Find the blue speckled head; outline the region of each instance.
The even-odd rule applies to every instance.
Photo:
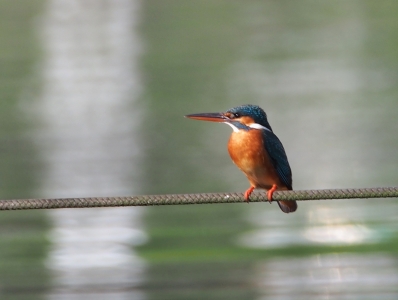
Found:
[[[272,129],[269,123],[268,124],[267,116],[263,109],[256,105],[246,104],[248,105],[243,105],[232,108],[227,111],[227,113],[231,113],[239,117],[247,116],[252,118],[254,121],[256,123],[266,127],[267,128],[272,131]]]

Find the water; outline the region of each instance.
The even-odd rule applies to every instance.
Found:
[[[344,253],[331,253],[333,254],[318,255],[306,258],[282,259],[277,259],[271,262],[267,262],[258,265],[256,276],[261,291],[258,299],[290,299],[293,294],[295,299],[373,299],[376,297],[382,299],[395,299],[397,291],[398,276],[394,267],[396,261],[391,256],[383,254],[379,255],[356,255]]]
[[[373,29],[387,11],[372,14],[371,3],[358,1],[331,3],[308,1],[298,3],[250,1],[228,5],[224,2],[218,6],[224,17],[215,18],[201,5],[194,13],[190,4],[170,11],[170,24],[159,16],[167,17],[157,6],[147,8],[145,18],[158,24],[157,31],[148,25],[143,29],[152,46],[144,56],[148,61],[173,59],[176,66],[182,64],[187,77],[192,78],[191,89],[184,90],[186,78],[176,75],[177,82],[163,79],[174,72],[166,65],[143,65],[152,77],[148,89],[149,97],[175,104],[166,115],[164,105],[161,114],[152,113],[151,124],[156,132],[164,124],[172,124],[162,130],[162,135],[172,139],[149,141],[155,151],[151,157],[161,158],[165,162],[153,164],[159,170],[153,178],[154,182],[166,182],[171,189],[186,192],[230,190],[243,191],[249,186],[246,179],[230,162],[225,147],[231,128],[198,122],[185,124],[176,114],[219,111],[244,103],[258,104],[266,110],[271,124],[285,146],[293,170],[294,188],[299,189],[386,186],[396,184],[397,172],[392,170],[398,157],[395,149],[398,142],[395,132],[397,112],[395,72],[390,60],[369,53],[370,41],[376,40]],[[236,206],[242,213],[233,213],[234,207],[195,208],[205,221],[198,223],[189,209],[151,211],[148,225],[157,238],[144,248],[148,258],[160,262],[155,271],[180,270],[173,282],[182,282],[192,272],[196,272],[195,281],[215,299],[302,299],[310,297],[325,299],[361,299],[364,295],[362,287],[367,281],[385,283],[383,292],[375,292],[391,300],[396,294],[395,281],[384,281],[385,274],[396,274],[395,259],[387,254],[396,249],[395,200],[349,200],[299,203],[299,209],[294,215],[282,215],[275,205]],[[201,247],[192,241],[214,233],[215,229],[228,228],[235,234],[219,256],[214,242],[204,242],[206,254],[190,253],[191,262],[181,262],[181,252],[187,247]],[[216,277],[196,269],[198,261],[227,261],[224,276],[238,270],[247,274],[230,280],[238,290],[227,288],[221,291],[209,291],[205,284],[207,280],[221,284],[217,265],[212,269]],[[342,276],[338,285],[334,285],[333,270],[352,271],[356,274],[353,286],[349,288],[349,276]],[[319,287],[301,273],[326,273]],[[314,257],[327,261],[328,269],[317,271],[311,262]],[[177,220],[181,220],[180,226],[189,226],[186,235],[178,239],[171,234],[179,229]],[[166,299],[187,299],[187,295],[177,290],[166,294]],[[196,79],[204,67],[220,70],[200,80]],[[196,28],[196,40],[190,30],[176,29],[177,24],[185,24],[187,29],[196,24],[207,24]],[[379,262],[391,262],[389,270],[372,273]],[[174,167],[177,160],[187,162],[177,174]],[[198,183],[201,189],[191,186],[196,179],[194,174],[203,174]],[[330,257],[334,256],[353,263],[349,267]],[[174,55],[162,50],[171,45],[185,45],[173,48]],[[190,54],[198,64],[190,65],[184,62]],[[204,292],[195,294],[191,299],[210,297]],[[236,282],[248,284],[243,295]],[[222,216],[222,222],[209,217],[209,213]],[[157,186],[159,192],[169,192],[167,187]],[[158,38],[160,28],[168,40]],[[177,130],[188,127],[190,135]],[[149,268],[149,283],[155,277]],[[247,249],[240,253],[233,245]],[[161,261],[171,261],[169,265],[160,265]],[[235,263],[246,262],[244,269]],[[170,6],[182,3],[170,0]],[[294,283],[287,289],[285,281]],[[148,173],[153,174],[150,160]],[[372,265],[367,264],[367,259],[374,261]],[[266,271],[258,273],[262,265]],[[202,46],[205,40],[210,47]],[[163,298],[155,293],[154,298]]]
[[[113,196],[137,194],[243,191],[249,186],[246,177],[231,163],[226,150],[230,127],[191,121],[183,118],[188,113],[220,111],[245,103],[258,104],[266,110],[273,128],[284,144],[292,167],[295,189],[389,186],[397,183],[397,101],[396,16],[398,5],[392,0],[383,0],[376,5],[371,1],[300,2],[260,1],[134,1],[130,0],[74,1],[33,1],[26,10],[15,2],[3,3],[1,29],[13,30],[11,35],[1,35],[0,58],[5,63],[1,74],[0,94],[4,100],[1,121],[2,198]],[[246,204],[161,207],[142,209],[117,208],[105,209],[81,209],[1,214],[0,279],[2,283],[1,295],[9,299],[274,299],[395,299],[397,294],[397,251],[396,199],[300,202],[298,211],[290,215],[282,214],[276,205]]]
[[[48,2],[43,22],[43,43],[46,56],[43,62],[44,87],[36,108],[45,127],[39,133],[38,144],[42,151],[46,165],[43,184],[43,194],[48,197],[63,197],[121,195],[138,193],[138,185],[132,179],[138,176],[138,159],[140,135],[138,131],[139,109],[131,111],[130,107],[138,108],[137,101],[141,88],[137,65],[140,49],[140,41],[135,29],[139,3],[132,1],[93,1],[89,2],[56,0]],[[135,208],[104,209],[58,210],[49,212],[52,224],[52,228],[48,235],[51,245],[45,264],[51,272],[53,289],[49,292],[48,299],[122,299],[126,298],[143,299],[143,294],[130,289],[144,281],[145,262],[131,249],[147,240],[141,218],[143,210]],[[104,286],[113,292],[104,295]]]

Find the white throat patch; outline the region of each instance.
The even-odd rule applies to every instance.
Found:
[[[239,129],[234,125],[228,122],[223,122],[226,124],[232,127],[232,128],[234,132],[239,132]]]
[[[257,123],[253,123],[248,126],[249,127],[253,129],[257,129],[270,131],[271,133],[271,130],[270,130],[264,126],[261,125]],[[232,128],[234,132],[239,132],[239,128],[233,124],[229,122],[222,122],[228,125]]]

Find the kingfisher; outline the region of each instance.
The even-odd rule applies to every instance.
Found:
[[[199,120],[224,123],[230,126],[233,130],[228,143],[228,151],[232,160],[237,166],[247,177],[250,183],[250,187],[245,191],[244,196],[246,202],[250,202],[250,196],[256,188],[266,189],[268,202],[272,202],[272,196],[275,190],[292,190],[292,172],[283,146],[280,140],[274,133],[268,121],[266,113],[259,106],[247,104],[235,107],[220,113],[203,113],[186,115],[187,118]],[[284,213],[290,213],[296,211],[297,207],[296,201],[277,201],[280,208]]]

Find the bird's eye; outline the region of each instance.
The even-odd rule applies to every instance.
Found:
[[[239,113],[235,113],[232,115],[236,118],[239,118],[240,116],[240,114]]]

